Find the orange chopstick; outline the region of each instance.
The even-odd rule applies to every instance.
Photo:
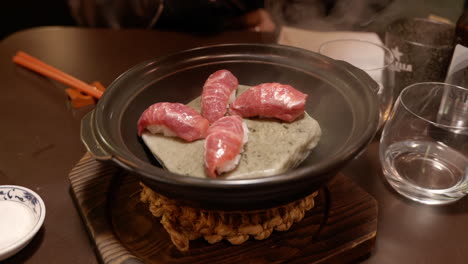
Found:
[[[81,81],[59,70],[51,66],[32,56],[24,52],[20,51],[19,50],[16,54],[16,56],[23,57],[27,60],[49,70],[58,74],[58,75],[62,75],[66,78],[71,79],[69,80],[74,81],[81,82]]]
[[[13,62],[31,70],[56,80],[76,89],[82,92],[92,96],[98,99],[102,96],[103,92],[93,86],[89,85],[82,81],[77,79],[72,76],[57,69],[25,53],[20,51],[13,58]]]

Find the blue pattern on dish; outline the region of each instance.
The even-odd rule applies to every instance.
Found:
[[[42,209],[35,195],[31,193],[27,190],[20,187],[0,186],[0,201],[5,200],[22,203],[28,207],[34,212],[35,218],[39,218],[42,213]]]

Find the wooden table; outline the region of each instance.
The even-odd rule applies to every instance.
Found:
[[[117,31],[102,29],[86,29],[55,27],[46,27],[23,31],[12,35],[3,40],[0,45],[0,76],[2,93],[0,97],[0,118],[2,126],[0,133],[0,184],[12,184],[25,186],[37,192],[43,199],[47,208],[47,214],[43,228],[28,246],[17,255],[7,260],[6,263],[98,263],[91,243],[70,195],[70,185],[67,175],[86,151],[79,138],[80,118],[91,108],[77,110],[69,107],[62,85],[14,65],[10,59],[19,49],[27,52],[64,71],[89,82],[98,80],[107,85],[128,68],[142,61],[171,52],[204,45],[233,42],[274,42],[274,37],[257,33],[237,32],[211,36],[198,36],[179,33],[132,30]],[[383,180],[378,155],[378,142],[374,141],[365,153],[349,165],[343,172],[352,178],[379,202],[379,221],[376,247],[370,258],[365,263],[468,263],[468,197],[452,205],[437,207],[425,206],[408,201],[391,190]]]

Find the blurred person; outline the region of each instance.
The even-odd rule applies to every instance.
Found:
[[[69,0],[52,0],[42,1],[20,0],[11,1],[7,0],[4,0],[0,2],[0,17],[2,21],[0,28],[0,39],[1,39],[15,32],[34,27],[56,25],[72,26],[77,24],[71,16],[67,1]]]
[[[266,32],[272,32],[277,28],[268,12],[264,8],[263,0],[68,0],[71,13],[78,25],[90,27],[131,28],[145,28],[150,29],[154,28],[170,30],[198,32],[215,32],[227,30],[244,29]]]

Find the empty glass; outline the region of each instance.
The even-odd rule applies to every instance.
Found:
[[[387,119],[390,112],[393,101],[394,77],[393,62],[394,64],[394,57],[391,51],[382,45],[367,41],[352,39],[339,39],[323,43],[319,48],[319,53],[337,60],[345,61],[366,72],[374,80],[379,84],[379,90],[374,92],[377,93],[380,103],[380,119],[379,130]]]
[[[390,185],[399,193],[412,200],[427,204],[444,204],[453,202],[463,197],[468,191],[468,122],[468,89],[450,84],[427,82],[410,85],[402,91],[395,104],[392,112],[383,130],[380,143],[380,159],[385,177]]]

